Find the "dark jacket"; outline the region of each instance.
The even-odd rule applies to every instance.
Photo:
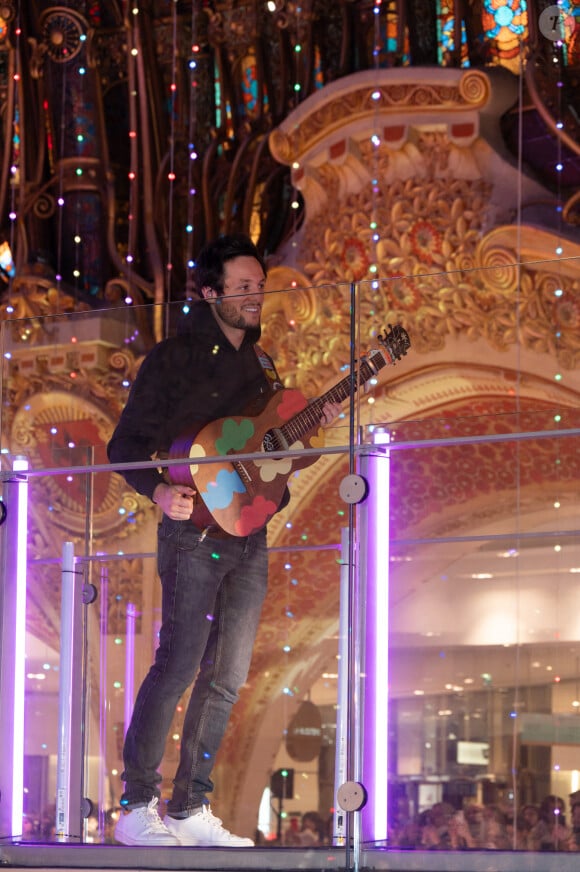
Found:
[[[221,330],[206,302],[201,301],[193,305],[179,333],[155,346],[143,361],[118,424],[108,445],[108,455],[112,464],[151,460],[153,455],[166,456],[173,442],[192,427],[226,416],[244,413],[251,407],[251,414],[258,414],[268,402],[274,388],[258,358],[255,347],[260,335],[260,329],[248,331],[239,350],[232,345]],[[139,492],[151,498],[157,484],[167,480],[156,468],[120,470],[127,482]]]

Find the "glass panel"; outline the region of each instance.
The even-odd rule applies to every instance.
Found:
[[[134,698],[154,658],[161,622],[161,594],[156,565],[157,509],[112,471],[105,450],[147,344],[140,325],[154,322],[151,312],[117,310],[49,319],[34,324],[34,352],[24,341],[29,325],[24,322],[6,325],[2,334],[4,410],[2,452],[4,477],[16,456],[27,458],[29,495],[24,776],[25,840],[109,842],[120,810],[123,738],[132,713]],[[270,462],[281,465],[292,495],[289,505],[270,522],[270,580],[248,681],[242,690],[213,772],[215,805],[229,827],[266,845],[300,845],[309,837],[301,831],[302,813],[310,811],[317,832],[327,841],[333,834],[341,535],[349,519],[344,506],[323,498],[322,490],[331,491],[333,466],[348,469],[349,423],[344,418],[331,433],[328,458],[318,459],[323,447],[311,451],[312,464],[293,472],[284,457]],[[59,708],[59,692],[69,682],[78,697],[70,720],[67,759],[77,756],[83,805],[59,795],[59,745],[64,714]],[[179,755],[187,692],[179,703],[169,731],[161,770],[161,799],[170,797]],[[63,585],[70,582],[63,567],[65,543],[73,545],[75,595],[83,597],[73,637],[62,636]],[[294,388],[329,390],[339,383],[337,399],[348,397],[348,359],[340,363],[327,361],[322,375],[296,376]],[[83,670],[71,664],[65,677],[62,652],[70,648],[80,654]],[[162,314],[163,322],[176,323],[181,305]],[[289,339],[284,348],[288,358],[303,354]],[[290,446],[303,438],[299,428],[286,435]],[[282,306],[271,293],[267,302],[275,316]],[[296,389],[292,415],[302,408]],[[270,417],[259,426],[271,427]]]
[[[574,845],[572,798],[580,786],[576,764],[579,658],[574,579],[580,569],[576,443],[579,427],[571,373],[529,342],[523,350],[508,337],[492,338],[503,350],[490,358],[482,338],[488,326],[483,308],[474,317],[474,342],[439,347],[440,316],[396,313],[394,279],[377,289],[363,284],[268,293],[261,344],[275,355],[287,386],[313,397],[335,389],[370,347],[385,351],[379,339],[392,323],[407,327],[412,346],[393,367],[389,359],[348,404],[349,382],[341,385],[344,412],[312,454],[321,458],[300,470],[289,468],[290,503],[269,522],[269,585],[250,670],[214,766],[212,803],[229,828],[266,846],[301,846],[318,837],[363,854],[379,848],[571,850]],[[9,515],[15,486],[29,482],[24,741],[24,838],[110,842],[122,795],[122,744],[136,693],[153,660],[161,622],[161,594],[156,565],[158,510],[112,470],[104,451],[158,319],[175,328],[181,305],[160,313],[124,309],[2,325],[2,493]],[[64,832],[59,830],[59,691],[65,681],[82,683],[70,729],[86,802]],[[74,581],[81,585],[80,634],[73,639],[84,669],[63,674],[67,648],[62,639],[63,546],[70,541],[75,552]],[[161,771],[162,798],[170,798],[188,695],[183,696],[170,726]],[[368,767],[384,758],[383,780],[388,785],[384,838],[375,814],[382,785]],[[346,780],[372,787],[361,813],[350,811],[357,798],[337,791]],[[354,311],[352,334],[327,330],[332,311]],[[388,663],[370,690],[371,656],[383,657],[388,625]],[[383,732],[377,727],[375,690],[388,689]],[[10,472],[15,457],[25,457],[30,469],[23,479]],[[296,456],[278,441],[276,459],[277,469]],[[386,458],[389,476],[384,493],[369,478],[383,471]],[[388,546],[387,575],[373,575]],[[486,268],[484,289],[502,277]],[[374,728],[375,756],[370,760],[367,739]],[[4,575],[11,544],[3,539]],[[528,819],[542,812],[545,820],[532,828]],[[450,312],[441,316],[458,319],[459,297]],[[408,279],[407,288],[418,292],[421,279]],[[370,535],[379,522],[376,554]],[[514,288],[509,267],[500,274]],[[385,621],[377,626],[377,610],[384,608]],[[326,313],[316,321],[309,306]]]
[[[580,562],[577,528],[578,490],[568,486],[568,477],[575,464],[575,437],[555,438],[554,409],[517,416],[518,428],[509,416],[467,422],[473,435],[491,426],[499,437],[513,432],[512,441],[454,441],[425,423],[397,426],[398,451],[391,451],[391,498],[397,509],[392,524],[390,590],[391,706],[390,713],[391,781],[390,804],[391,844],[399,847],[559,850],[575,850],[571,804],[579,785],[576,759],[579,669],[575,579]],[[418,428],[429,441],[429,448],[417,447]],[[553,795],[560,798],[557,815],[547,807]],[[542,820],[533,828],[527,819],[540,814]],[[575,415],[562,412],[562,418],[575,425]]]

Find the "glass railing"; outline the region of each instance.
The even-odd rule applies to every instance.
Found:
[[[268,847],[332,845],[359,852],[369,850],[576,850],[574,799],[580,785],[577,761],[580,661],[575,579],[579,571],[577,435],[580,431],[572,386],[546,370],[547,356],[512,343],[491,356],[483,340],[430,345],[420,322],[391,319],[409,331],[411,348],[394,367],[364,356],[389,327],[388,287],[374,288],[379,316],[361,306],[371,289],[348,285],[268,293],[261,346],[275,357],[286,387],[316,398],[343,382],[343,416],[304,448],[302,434],[254,415],[260,445],[236,453],[235,474],[258,470],[261,482],[284,475],[291,501],[268,523],[269,581],[250,668],[213,767],[212,807],[229,829]],[[158,320],[175,328],[183,306],[175,304],[153,318],[151,310],[121,309],[6,322],[2,325],[2,467],[3,701],[0,725],[6,750],[2,789],[2,835],[9,840],[112,843],[123,792],[123,741],[138,690],[154,659],[161,625],[161,594],[156,561],[159,508],[135,492],[109,464],[105,450]],[[188,700],[186,692],[175,707],[159,772],[162,801],[171,797]],[[200,458],[196,434],[191,455],[164,460],[168,469],[189,468],[193,477],[224,462],[216,443]],[[367,389],[350,391],[352,366],[362,370]]]

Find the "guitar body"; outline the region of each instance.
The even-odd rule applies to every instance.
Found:
[[[257,416],[244,415],[227,417],[211,422],[197,431],[184,434],[171,447],[169,455],[171,459],[185,458],[184,462],[168,467],[171,483],[194,487],[209,513],[220,527],[231,535],[243,537],[262,529],[277,511],[283,498],[288,478],[295,471],[316,462],[317,455],[274,458],[268,452],[273,452],[324,447],[324,437],[321,420],[325,402],[341,403],[355,390],[374,376],[379,370],[404,356],[410,346],[409,336],[402,326],[389,326],[389,332],[377,337],[382,349],[376,348],[360,360],[356,369],[324,394],[309,403],[299,390],[283,389],[274,393],[263,411]],[[236,455],[263,453],[263,458],[251,461],[236,459]],[[200,458],[219,458],[211,462],[199,463]]]
[[[276,444],[279,429],[307,407],[308,403],[300,391],[284,389],[274,393],[264,410],[257,416],[230,416],[209,423],[194,435],[184,435],[171,446],[170,458],[188,457],[190,461],[168,467],[171,482],[194,487],[217,524],[231,535],[243,537],[262,529],[277,511],[282,500],[289,477],[296,470],[310,465],[316,461],[316,456],[288,458],[269,458],[267,451],[285,449],[295,450],[324,446],[323,428],[317,424],[291,444]],[[250,454],[264,451],[264,459],[254,461],[226,459],[227,455]],[[197,459],[206,457],[223,457],[210,463],[196,463]]]

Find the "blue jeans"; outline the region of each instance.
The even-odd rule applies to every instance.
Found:
[[[160,766],[169,729],[179,700],[195,679],[182,730],[180,762],[174,781],[173,795],[167,810],[174,814],[189,812],[206,802],[206,794],[213,789],[210,774],[238,692],[246,680],[267,583],[268,556],[265,530],[247,537],[204,538],[190,522],[173,521],[164,515],[158,531],[158,569],[162,585],[162,625],[155,660],[138,692],[124,747],[125,791],[120,804],[130,808],[159,796]]]

